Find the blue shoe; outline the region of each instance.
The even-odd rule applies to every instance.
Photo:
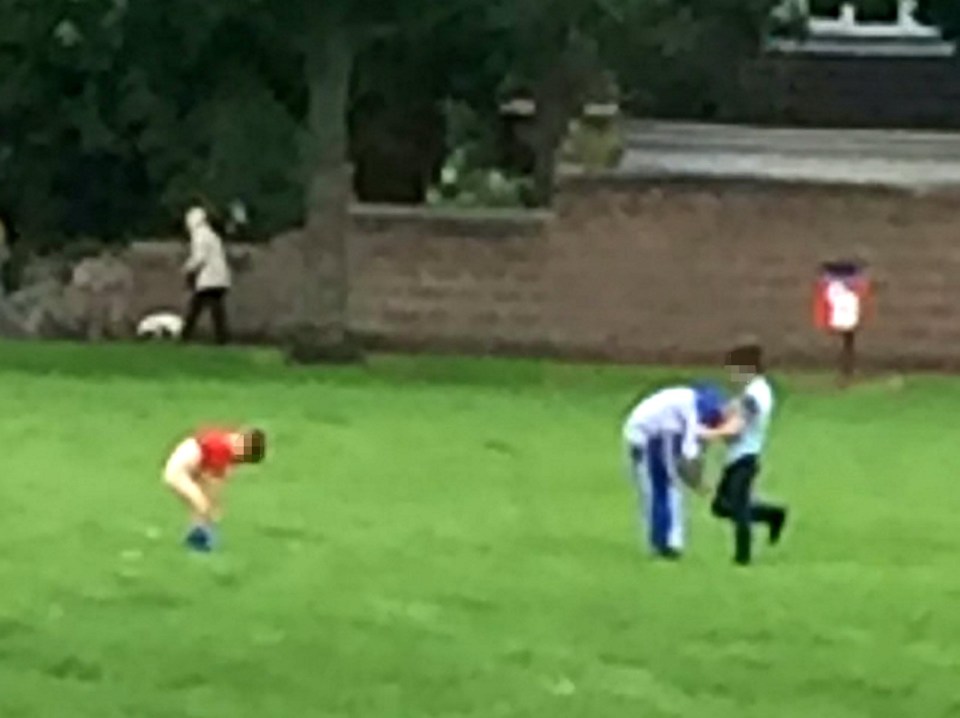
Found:
[[[201,526],[195,526],[187,535],[185,539],[185,543],[187,547],[195,551],[207,553],[213,550],[213,536],[211,531],[207,527]]]

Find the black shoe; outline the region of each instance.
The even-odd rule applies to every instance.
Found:
[[[668,548],[662,549],[655,549],[654,554],[655,557],[663,560],[672,561],[679,561],[682,557],[682,553],[676,549]]]
[[[785,509],[778,513],[770,525],[769,538],[771,545],[776,545],[780,541],[787,522],[788,514],[787,510]]]

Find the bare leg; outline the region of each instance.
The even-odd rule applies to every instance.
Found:
[[[202,487],[196,482],[184,477],[174,479],[167,479],[165,482],[181,499],[187,505],[191,512],[191,519],[194,524],[206,524],[211,518],[212,503]]]

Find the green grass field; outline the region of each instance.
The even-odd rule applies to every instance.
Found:
[[[622,470],[618,432],[622,413],[640,391],[687,374],[529,362],[434,359],[377,359],[364,369],[288,369],[272,354],[162,348],[0,345],[0,408],[0,717],[5,718],[215,718],[507,716],[839,718],[960,715],[960,583],[957,512],[960,459],[953,419],[960,404],[960,380],[943,378],[874,381],[838,395],[815,377],[778,377],[783,396],[763,488],[793,503],[796,521],[778,551],[760,550],[757,565],[747,572],[730,566],[728,529],[710,518],[703,502],[692,503],[691,550],[682,565],[651,564],[637,548],[633,497]],[[228,494],[223,551],[210,557],[189,556],[180,546],[184,516],[160,483],[159,468],[171,444],[197,422],[259,420],[273,433],[268,465],[239,473]]]

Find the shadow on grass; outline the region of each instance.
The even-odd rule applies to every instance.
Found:
[[[74,656],[68,656],[53,663],[46,668],[45,673],[58,680],[73,681],[84,683],[98,683],[104,678],[104,671],[99,664]]]
[[[62,342],[1,341],[0,346],[0,372],[97,378],[218,378],[264,378],[280,373],[283,368],[282,358],[274,351],[161,344],[117,343],[96,345]]]
[[[0,642],[14,638],[18,638],[35,632],[35,629],[28,623],[22,620],[14,618],[0,616]]]
[[[564,363],[552,360],[514,358],[431,356],[370,356],[362,363],[351,365],[296,366],[288,364],[278,350],[269,348],[214,347],[151,343],[119,343],[92,344],[60,342],[0,341],[0,373],[77,377],[98,380],[137,378],[148,380],[182,379],[209,380],[237,383],[252,381],[290,384],[332,381],[341,384],[376,384],[405,385],[428,384],[479,386],[504,389],[543,388],[559,390],[584,388],[602,391],[630,389],[644,391],[654,386],[687,381],[703,374],[681,368],[662,369],[658,368]]]

